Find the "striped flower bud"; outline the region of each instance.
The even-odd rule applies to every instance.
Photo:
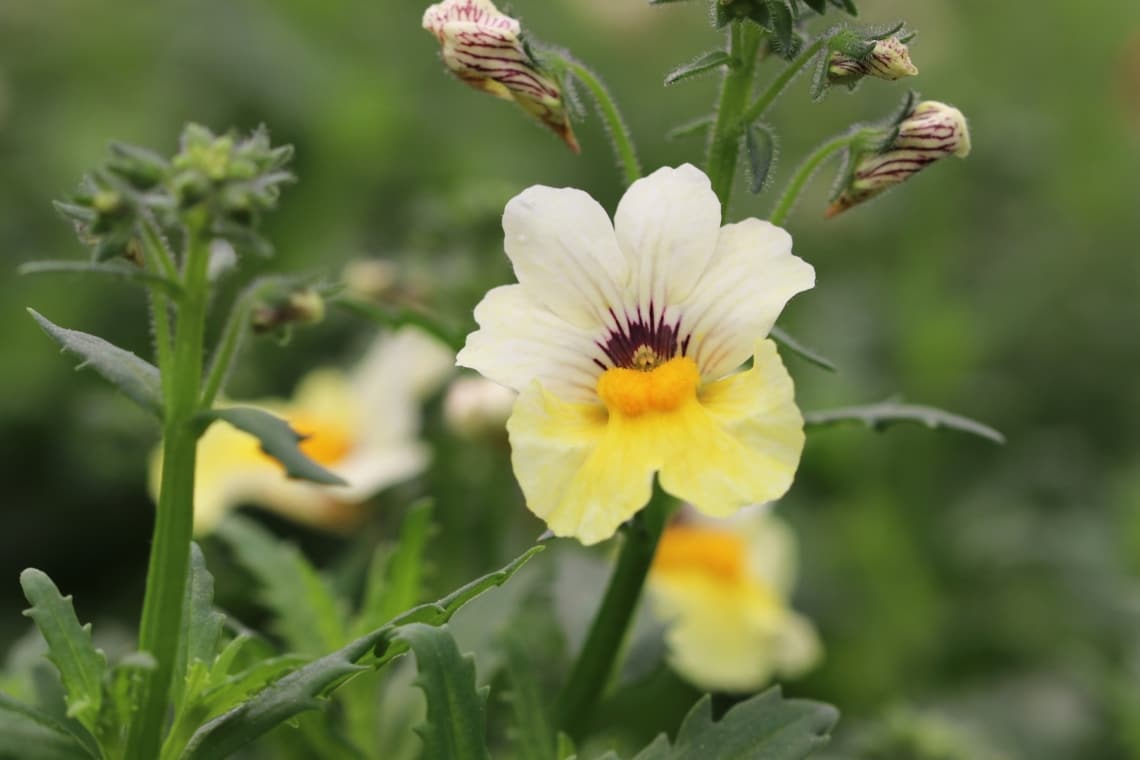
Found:
[[[557,78],[543,69],[520,38],[521,28],[518,21],[500,12],[490,0],[445,0],[428,8],[423,15],[423,28],[433,33],[442,45],[442,58],[445,64],[460,80],[477,89],[502,99],[514,102],[557,134],[573,151],[578,152],[579,147],[571,127]]]
[[[879,151],[854,156],[846,183],[825,213],[827,217],[832,217],[906,180],[928,165],[941,158],[952,155],[964,157],[970,153],[970,138],[965,118],[957,108],[935,101],[926,101],[919,104],[898,124],[896,137]]]
[[[838,51],[832,53],[829,61],[828,78],[831,82],[852,84],[865,76],[869,76],[891,81],[918,74],[917,68],[910,60],[908,47],[896,37],[890,37],[875,41],[874,46],[868,54],[862,57],[857,57]]]

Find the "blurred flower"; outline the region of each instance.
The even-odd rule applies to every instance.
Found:
[[[307,325],[319,323],[325,317],[325,305],[322,296],[313,287],[304,286],[269,291],[255,303],[250,314],[250,323],[252,331],[256,334],[262,334],[294,325]]]
[[[793,400],[793,385],[767,333],[788,299],[814,284],[814,269],[791,253],[791,238],[784,230],[754,218],[721,228],[719,202],[703,172],[687,165],[661,169],[631,186],[619,204],[613,224],[593,198],[578,190],[533,186],[508,202],[503,218],[505,248],[520,283],[492,289],[474,311],[480,329],[469,336],[457,362],[521,393],[508,423],[514,469],[529,507],[558,536],[574,536],[588,545],[606,539],[649,501],[655,472],[663,489],[709,515],[728,516],[744,505],[781,496],[792,482],[804,441],[801,415]],[[751,356],[755,359],[749,371],[735,372]]]
[[[399,281],[399,268],[393,261],[374,259],[355,259],[348,262],[343,269],[342,278],[346,291],[350,294],[368,300],[382,300],[395,290]]]
[[[299,445],[304,454],[347,481],[347,487],[327,487],[287,478],[279,464],[261,452],[257,440],[221,422],[212,425],[199,442],[195,492],[195,532],[201,534],[210,531],[229,509],[245,502],[263,506],[299,522],[328,529],[344,528],[360,515],[355,505],[387,486],[412,477],[426,466],[430,452],[418,439],[421,400],[437,388],[451,371],[453,355],[443,344],[414,328],[403,328],[397,332],[381,335],[351,375],[334,368],[316,368],[301,380],[292,399],[285,401],[270,400],[239,404],[261,408],[288,420],[297,432],[308,437]],[[157,491],[161,466],[161,452],[156,452],[152,469],[152,491]]]
[[[498,431],[503,431],[517,396],[516,392],[496,382],[480,377],[461,377],[451,383],[445,393],[443,411],[445,421],[450,429],[459,435],[470,438]]]
[[[896,37],[890,37],[875,41],[872,50],[864,57],[855,57],[838,51],[832,52],[828,66],[828,76],[832,82],[850,83],[867,76],[891,81],[918,74],[917,67],[910,61],[908,46]]]
[[[648,585],[654,609],[667,625],[666,639],[670,665],[689,682],[706,691],[750,692],[760,689],[774,676],[794,677],[813,667],[823,654],[813,623],[786,606],[796,573],[796,546],[794,536],[786,524],[760,507],[746,510],[728,520],[713,521],[688,515],[668,526],[662,537],[650,574]]]
[[[949,156],[966,157],[970,151],[970,138],[965,118],[957,108],[935,101],[926,101],[917,105],[898,125],[891,140],[884,147],[861,154],[853,154],[851,168],[839,194],[826,211],[826,216],[831,217],[867,200],[904,181],[938,159]]]
[[[445,0],[428,8],[423,15],[422,27],[437,36],[442,45],[442,58],[446,66],[460,79],[474,88],[517,104],[552,130],[576,153],[580,150],[570,125],[560,85],[555,75],[541,66],[530,49],[521,38],[521,28],[518,21],[500,12],[490,0]]]

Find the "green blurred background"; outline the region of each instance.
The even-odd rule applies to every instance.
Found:
[[[1008,446],[918,428],[825,430],[810,436],[797,485],[779,508],[800,534],[803,567],[798,606],[819,624],[828,654],[824,665],[788,691],[834,702],[845,712],[836,757],[869,725],[892,725],[901,735],[963,733],[1011,758],[1140,758],[1140,298],[1140,4],[1112,0],[1023,2],[865,0],[860,7],[868,24],[906,19],[920,34],[911,46],[923,95],[961,107],[971,121],[974,151],[967,161],[945,161],[882,199],[826,223],[821,218],[830,182],[821,172],[789,221],[799,255],[816,265],[818,286],[789,306],[783,325],[838,363],[836,376],[789,357],[804,409],[903,397],[969,414],[1004,431]],[[469,90],[443,73],[435,40],[420,28],[420,2],[319,3],[306,0],[8,1],[0,5],[0,477],[0,643],[7,645],[26,631],[16,573],[31,564],[47,571],[99,628],[135,624],[153,512],[144,487],[145,463],[157,430],[90,373],[76,374],[24,312],[25,307],[143,353],[149,341],[144,301],[126,285],[15,275],[23,260],[85,255],[52,207],[116,138],[169,152],[188,119],[216,128],[269,126],[276,142],[294,143],[298,178],[266,227],[286,271],[337,274],[347,260],[364,256],[395,260],[440,311],[467,327],[471,308],[488,287],[510,280],[497,220],[506,199],[533,183],[585,188],[612,211],[622,190],[602,127],[592,112],[576,128],[584,151],[578,158],[511,107]],[[567,47],[604,77],[623,108],[647,168],[701,160],[701,138],[667,142],[662,132],[707,110],[716,92],[712,76],[662,89],[664,73],[719,42],[701,2],[650,8],[641,0],[516,0],[511,9],[537,39]],[[423,479],[381,499],[376,531],[391,523],[382,506],[421,491],[439,498],[437,582],[442,588],[499,564],[541,529],[521,509],[501,449],[463,445],[440,430],[437,402],[428,415],[437,463]],[[775,188],[814,144],[851,124],[890,113],[908,83],[871,82],[813,105],[801,76],[769,117],[781,138]],[[369,327],[339,315],[282,347],[256,344],[233,379],[232,396],[287,393],[303,371],[320,362],[351,363]],[[334,562],[346,542],[277,524],[324,560]],[[740,186],[731,216],[764,215],[773,195],[751,196]],[[266,268],[265,262],[248,261],[234,282]]]

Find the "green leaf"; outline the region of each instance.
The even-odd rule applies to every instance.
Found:
[[[809,6],[812,10],[821,15],[824,15],[826,11],[826,0],[803,0],[804,3]]]
[[[153,656],[146,652],[132,652],[121,659],[112,667],[105,682],[104,698],[100,712],[97,735],[104,756],[111,758],[121,757],[127,738],[127,731],[130,721],[136,713],[147,674],[154,670],[156,662]]]
[[[461,655],[446,626],[435,627],[423,624],[411,624],[401,628],[397,637],[410,646],[416,658],[418,674],[415,683],[425,694],[427,705],[427,720],[415,729],[423,741],[423,757],[446,758],[450,760],[489,760],[490,756],[486,744],[486,702],[487,688],[477,689],[473,657]]]
[[[207,569],[204,557],[197,543],[191,543],[190,573],[187,584],[183,610],[186,634],[180,641],[172,683],[172,696],[176,712],[185,693],[186,675],[192,663],[200,662],[208,666],[215,662],[225,616],[213,607],[214,589],[214,579]]]
[[[714,123],[714,118],[711,116],[702,116],[675,127],[665,134],[665,139],[670,141],[679,139],[704,133],[711,129]]]
[[[45,331],[65,349],[79,355],[84,360],[80,367],[90,366],[132,400],[157,416],[162,416],[162,386],[158,368],[130,352],[115,346],[99,337],[57,326],[32,309],[27,310]]]
[[[705,53],[691,61],[676,68],[665,77],[664,84],[668,86],[680,81],[705,73],[724,66],[734,66],[734,60],[725,50],[714,50]]]
[[[763,188],[772,166],[775,152],[775,139],[770,129],[762,125],[753,125],[745,130],[745,140],[750,172],[750,189],[753,194],[759,194]]]
[[[809,362],[831,372],[838,372],[836,365],[829,359],[801,343],[781,328],[774,326],[769,333],[769,337],[782,346]]]
[[[359,635],[392,619],[400,612],[413,606],[422,599],[422,582],[425,547],[432,527],[431,517],[432,509],[430,501],[424,500],[412,506],[403,519],[398,546],[392,552],[378,547],[371,564],[360,610],[352,628]]]
[[[535,554],[545,548],[540,545],[533,547],[501,569],[473,581],[437,602],[421,605],[405,612],[384,626],[321,658],[273,683],[250,699],[204,725],[193,734],[182,760],[211,760],[228,755],[283,722],[307,710],[320,709],[328,703],[322,699],[348,678],[369,668],[356,664],[362,660],[375,669],[408,650],[407,642],[395,638],[400,627],[413,623],[423,623],[436,626],[445,624],[462,606],[488,589],[504,584]]]
[[[206,420],[222,420],[236,428],[253,436],[260,441],[262,451],[283,465],[288,476],[324,485],[348,485],[342,478],[330,472],[312,460],[301,451],[298,445],[305,437],[298,433],[284,420],[263,410],[251,407],[228,407],[215,409],[202,413],[201,417]]]
[[[48,645],[48,656],[58,669],[65,692],[68,716],[76,719],[91,732],[95,732],[102,699],[103,678],[106,671],[106,659],[102,651],[93,647],[90,624],[81,626],[76,616],[70,596],[64,597],[46,574],[30,567],[21,573],[20,580],[24,595],[32,606],[23,613],[33,620]]]
[[[22,275],[45,274],[89,274],[132,281],[147,286],[156,285],[171,297],[179,296],[182,290],[180,285],[152,271],[121,262],[102,263],[79,261],[68,261],[44,260],[25,263],[18,268],[18,273]]]
[[[15,760],[88,760],[100,757],[86,746],[63,725],[41,711],[12,699],[0,692],[0,757]]]
[[[857,9],[853,0],[828,0],[832,5],[846,12],[853,17],[858,15]]]
[[[794,35],[794,13],[785,0],[766,0],[767,15],[769,20],[766,26],[773,35],[773,48],[785,58],[790,58],[794,56],[796,47],[793,39]]]
[[[295,546],[281,541],[253,521],[236,516],[230,516],[219,525],[217,533],[231,548],[238,562],[252,574],[258,582],[257,599],[274,613],[273,628],[285,641],[293,652],[314,656],[343,645],[348,637],[346,629],[346,614],[342,604],[316,570]]]
[[[918,423],[932,429],[943,428],[976,435],[998,444],[1005,444],[1005,438],[999,431],[975,420],[930,406],[907,404],[888,399],[879,403],[804,413],[805,426],[824,426],[855,422],[859,422],[876,431],[901,423]]]
[[[384,327],[395,329],[408,325],[416,326],[438,339],[453,349],[458,350],[464,345],[465,335],[445,324],[437,315],[421,310],[406,307],[394,308],[386,308],[376,304],[342,295],[328,300],[327,303],[344,309]]]
[[[681,724],[672,747],[663,734],[637,755],[633,760],[704,760],[708,758],[736,758],[740,760],[800,760],[826,744],[839,717],[838,711],[830,705],[806,700],[785,700],[779,687],[774,687],[734,706],[718,721],[713,721],[710,695],[706,695],[697,702]]]

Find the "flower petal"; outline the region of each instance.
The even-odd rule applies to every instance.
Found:
[[[571,324],[542,305],[521,285],[507,285],[490,290],[475,310],[475,319],[481,328],[468,336],[466,344],[456,358],[457,364],[474,369],[501,384],[520,391],[536,380],[564,400],[581,402],[596,401],[596,381],[602,369],[594,361],[605,357],[595,343],[594,333]]]
[[[629,263],[633,276],[630,286],[636,303],[646,309],[653,303],[660,310],[667,305],[678,303],[689,295],[714,253],[720,221],[720,205],[705,174],[690,164],[676,168],[664,167],[633,183],[619,203],[614,222],[618,242]]]
[[[767,335],[787,302],[796,294],[814,286],[814,267],[792,254],[792,239],[786,231],[765,221],[748,219],[721,229],[713,258],[682,308],[685,325],[692,336],[690,351],[705,378],[715,379],[734,371],[751,353],[756,341]]]
[[[520,284],[537,300],[563,319],[579,327],[596,328],[613,323],[609,311],[621,305],[624,286],[629,278],[629,266],[618,247],[612,224],[603,208],[587,194],[577,189],[534,186],[517,195],[507,204],[503,217],[506,252],[512,263]]]

